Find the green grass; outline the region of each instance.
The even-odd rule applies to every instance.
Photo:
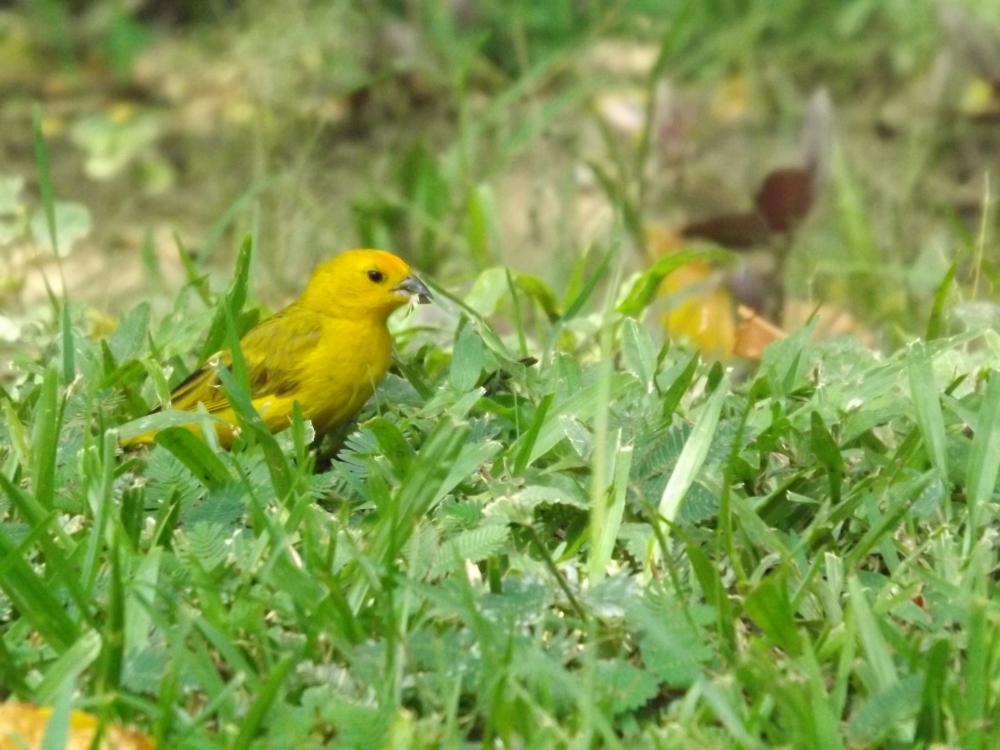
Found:
[[[593,16],[573,17],[573,3],[518,3],[461,30],[446,13],[415,14],[431,45],[438,94],[455,105],[454,139],[440,151],[422,137],[391,161],[387,183],[353,192],[352,215],[358,238],[408,255],[435,286],[436,308],[392,321],[402,358],[353,426],[317,450],[306,422],[272,437],[250,406],[238,357],[223,378],[241,422],[241,440],[227,453],[178,426],[176,413],[147,414],[194,365],[236,340],[262,315],[252,298],[254,270],[288,261],[295,248],[256,247],[264,220],[255,209],[224,290],[210,286],[208,262],[271,184],[264,175],[223,214],[196,253],[177,243],[185,275],[162,316],[147,299],[134,304],[108,337],[91,336],[87,309],[49,290],[49,307],[24,328],[0,401],[0,696],[55,706],[49,745],[57,746],[71,706],[147,731],[165,748],[454,747],[991,748],[1000,740],[1000,610],[995,606],[996,506],[1000,450],[1000,343],[995,330],[962,325],[957,312],[973,265],[991,283],[986,221],[978,240],[958,230],[945,279],[906,277],[910,299],[897,309],[878,297],[905,264],[888,250],[924,251],[891,234],[859,159],[844,155],[831,190],[837,214],[798,240],[802,274],[853,282],[857,317],[888,318],[898,351],[879,353],[850,338],[814,342],[811,326],[772,346],[757,369],[731,370],[653,338],[649,307],[662,278],[687,261],[728,257],[720,251],[696,249],[670,256],[635,277],[631,245],[655,210],[646,188],[650,143],[611,155],[602,185],[620,217],[609,241],[590,248],[546,248],[568,278],[561,285],[504,268],[494,181],[553,125],[579,113],[595,90],[567,70],[580,45],[600,35],[635,33],[660,43],[660,66],[691,82],[741,72],[769,79],[776,93],[796,74],[832,69],[834,91],[852,89],[880,59],[885,76],[907,76],[934,45],[930,5],[913,14],[866,2],[789,4],[770,14],[760,4],[683,3],[653,24],[644,4],[597,3]],[[58,205],[38,115],[39,224],[57,249],[74,237]],[[915,185],[944,135],[914,140],[907,172]],[[160,428],[154,447],[123,455],[118,440]],[[909,189],[894,208],[906,226],[918,205]],[[867,33],[890,33],[888,52]],[[163,285],[150,247],[149,274]]]
[[[1000,377],[991,372],[996,336],[940,339],[882,358],[849,341],[816,345],[800,334],[772,347],[756,376],[739,383],[677,349],[657,350],[643,326],[594,300],[558,302],[554,322],[519,332],[540,361],[531,365],[480,316],[444,295],[440,305],[459,322],[435,326],[400,322],[406,377],[391,374],[334,459],[317,470],[303,424],[273,439],[243,401],[244,438],[232,452],[216,453],[184,430],[166,432],[151,451],[121,456],[116,427],[156,402],[157,383],[179,379],[160,365],[194,349],[219,319],[232,333],[248,262],[229,292],[202,301],[193,281],[178,294],[175,312],[151,329],[142,305],[105,341],[83,336],[70,307],[41,362],[23,370],[5,398],[0,536],[0,683],[11,696],[46,704],[71,694],[76,705],[148,730],[166,747],[463,746],[467,745],[765,747],[994,745],[997,690],[993,523],[1000,436]]]

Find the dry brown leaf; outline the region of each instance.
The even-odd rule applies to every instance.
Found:
[[[785,332],[760,316],[747,306],[739,305],[738,314],[741,320],[735,331],[733,353],[737,356],[753,360],[760,360],[764,351],[770,344],[787,336]]]
[[[0,750],[41,750],[47,725],[52,713],[52,708],[17,702],[8,702],[0,706]],[[99,745],[100,750],[154,750],[155,742],[146,735],[113,725],[106,725],[103,738]],[[66,750],[89,750],[99,727],[99,719],[91,714],[80,711],[71,711]]]

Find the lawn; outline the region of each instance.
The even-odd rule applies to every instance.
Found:
[[[83,712],[154,738],[157,748],[482,747],[875,748],[996,747],[1000,734],[1000,612],[995,599],[1000,438],[1000,319],[994,178],[1000,157],[1000,12],[987,1],[939,6],[924,0],[757,3],[569,2],[294,3],[84,2],[49,1],[0,9],[0,271],[0,402],[0,700],[52,707],[42,748],[61,748]],[[434,304],[398,311],[389,322],[398,350],[390,373],[352,424],[320,441],[302,417],[274,436],[250,405],[238,365],[226,382],[242,429],[231,451],[178,425],[185,415],[159,408],[188,373],[297,295],[315,263],[352,246],[382,247],[404,256],[434,291]],[[767,319],[766,349],[740,344],[756,325],[747,305]],[[158,428],[155,445],[123,451],[119,441]]]

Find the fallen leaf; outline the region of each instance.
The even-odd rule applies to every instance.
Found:
[[[781,233],[789,232],[796,228],[809,212],[813,202],[812,175],[804,169],[794,167],[774,170],[767,175],[755,199],[755,204],[759,213],[771,231]]]
[[[769,238],[769,227],[761,215],[755,212],[722,214],[699,221],[689,223],[682,228],[681,233],[683,237],[691,239],[697,238],[713,242],[723,247],[734,249],[744,249],[766,244]]]
[[[0,750],[41,750],[52,709],[27,703],[8,702],[0,706]],[[89,750],[94,740],[101,722],[96,716],[82,711],[71,711],[65,750]],[[114,725],[105,725],[103,737],[97,747],[101,750],[153,750],[156,744],[149,736]]]
[[[753,360],[760,360],[764,351],[770,344],[787,336],[785,332],[762,317],[748,307],[740,305],[738,309],[738,314],[741,320],[736,328],[732,353],[740,357]]]

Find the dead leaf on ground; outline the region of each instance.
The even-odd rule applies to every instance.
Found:
[[[760,360],[765,350],[770,344],[787,336],[786,332],[759,316],[755,311],[741,304],[738,309],[738,314],[741,320],[736,329],[733,350],[734,355],[753,360]]]
[[[47,726],[52,714],[52,708],[17,702],[8,702],[0,706],[0,750],[38,750],[42,747]],[[71,711],[65,750],[88,750],[92,746],[100,724],[97,716],[81,711]],[[114,725],[105,725],[104,735],[98,746],[99,750],[153,750],[156,744],[149,736]]]

